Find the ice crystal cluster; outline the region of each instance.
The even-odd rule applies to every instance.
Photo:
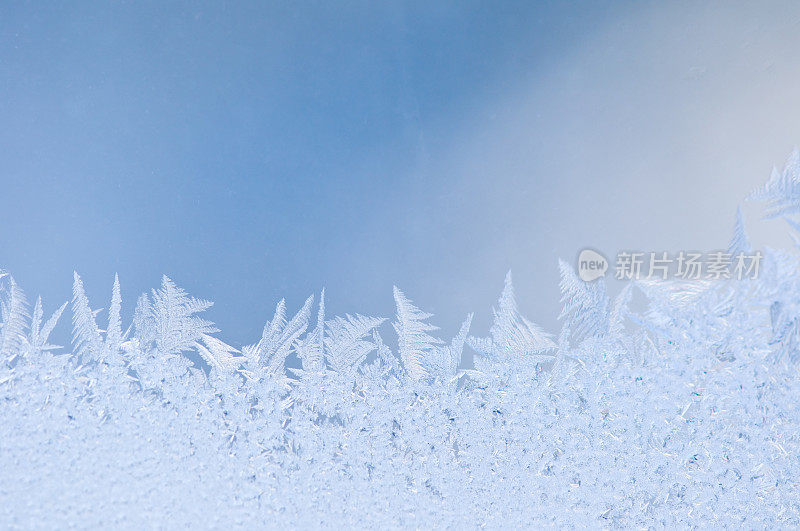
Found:
[[[50,314],[39,298],[31,305],[10,274],[4,272],[0,351],[0,528],[298,527],[303,528],[501,528],[542,526],[619,527],[800,527],[800,261],[793,251],[766,249],[759,278],[705,282],[634,282],[610,299],[601,280],[583,283],[568,264],[561,262],[562,330],[549,335],[519,313],[510,274],[506,279],[488,336],[471,330],[471,314],[453,339],[440,339],[431,317],[395,287],[396,316],[388,319],[355,315],[328,317],[323,292],[290,311],[281,300],[256,343],[238,350],[219,339],[214,324],[202,316],[212,303],[191,297],[166,276],[158,289],[140,297],[131,323],[122,322],[120,284],[115,280],[107,312],[94,310],[76,273],[73,298]],[[752,197],[768,204],[768,216],[786,218],[794,231],[800,227],[791,217],[800,212],[800,157],[797,153]],[[49,343],[52,330],[70,315],[74,331],[71,352]],[[730,250],[750,247],[739,217]],[[473,364],[461,360],[466,348],[475,352]]]

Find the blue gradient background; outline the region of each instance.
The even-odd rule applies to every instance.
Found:
[[[486,326],[506,270],[513,269],[522,311],[552,331],[558,314],[557,257],[572,259],[587,245],[613,255],[618,249],[665,250],[718,248],[727,244],[737,203],[799,142],[800,9],[789,3],[614,3],[450,2],[438,3],[88,2],[74,3],[7,2],[0,7],[0,264],[12,272],[31,298],[41,292],[49,309],[70,297],[72,269],[80,272],[94,307],[107,306],[114,273],[119,272],[128,319],[138,294],[156,285],[164,272],[194,295],[217,301],[209,317],[223,329],[222,337],[237,346],[256,340],[277,299],[285,296],[291,309],[325,285],[333,313],[393,314],[391,286],[397,284],[450,334],[468,311],[476,311],[476,331]],[[768,241],[773,231],[758,224],[758,212],[746,207],[752,233]]]

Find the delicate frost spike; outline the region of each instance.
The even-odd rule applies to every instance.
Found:
[[[35,306],[32,319],[28,341],[31,350],[35,353],[62,348],[56,345],[51,345],[48,343],[49,337],[67,305],[67,302],[63,303],[42,326],[43,311],[42,306],[41,297],[38,297]]]
[[[201,318],[195,315],[213,306],[212,302],[191,297],[168,277],[163,276],[161,289],[152,291],[152,303],[144,294],[138,301],[134,321],[138,345],[154,342],[160,355],[173,355],[195,349],[210,366],[222,371],[234,370],[244,358],[233,356],[238,350],[211,335],[218,331],[212,322]],[[113,334],[118,334],[121,342],[121,326]],[[118,299],[118,284],[115,280],[115,292]]]
[[[312,366],[317,366],[321,368],[324,363],[324,349],[325,327],[325,289],[323,288],[320,294],[320,300],[317,317],[317,324],[313,335],[318,351],[318,358],[313,360],[309,360]]]
[[[497,309],[493,309],[494,319],[490,332],[491,338],[482,338],[470,337],[467,341],[469,345],[479,353],[485,356],[497,358],[503,358],[521,356],[541,356],[542,353],[555,347],[550,335],[546,333],[539,327],[520,314],[517,305],[513,285],[511,271],[506,274],[503,291],[500,296]]]
[[[573,346],[577,346],[582,341],[590,337],[602,337],[608,332],[609,324],[609,302],[605,290],[605,285],[602,278],[589,282],[582,281],[575,273],[572,267],[562,260],[558,260],[561,277],[560,287],[562,294],[563,309],[558,318],[564,320],[559,340],[561,348],[568,348],[571,339]]]
[[[473,317],[471,312],[462,324],[458,334],[454,337],[449,345],[438,347],[433,350],[427,361],[426,366],[432,375],[437,376],[444,380],[449,379],[456,375],[461,362],[464,344],[466,340]]]
[[[362,339],[382,324],[386,319],[358,315],[352,316],[348,314],[345,318],[337,317],[327,322],[328,334],[325,338],[325,344],[326,358],[332,369],[338,372],[345,372],[355,367],[376,347],[374,343]]]
[[[428,376],[423,360],[428,353],[434,349],[442,341],[426,333],[439,328],[423,321],[433,316],[415,307],[409,299],[395,286],[393,291],[397,309],[397,320],[393,325],[398,335],[399,351],[401,359],[408,375],[413,380],[421,380]]]
[[[388,367],[390,371],[394,371],[398,376],[402,373],[402,369],[398,364],[397,359],[391,351],[388,346],[385,345],[376,327],[372,333],[374,343],[376,347],[377,357]]]
[[[40,332],[39,337],[42,344],[41,346],[42,350],[49,350],[55,348],[62,348],[60,347],[48,344],[49,337],[67,306],[68,302],[65,301],[51,316],[45,323]]]
[[[27,303],[24,294],[15,281],[13,277],[9,277],[7,295],[0,304],[0,315],[2,318],[2,329],[0,329],[0,358],[7,360],[15,356],[19,351],[25,338],[24,330],[25,331],[28,314],[26,308]]]
[[[318,372],[324,369],[324,361],[325,349],[324,345],[325,331],[325,291],[323,287],[321,292],[317,318],[317,324],[313,331],[303,340],[298,340],[296,344],[296,350],[304,371]]]
[[[42,310],[42,297],[36,297],[36,304],[33,305],[33,314],[31,317],[31,323],[30,336],[33,343],[38,342],[39,338],[39,331],[42,327],[42,318],[44,313]]]
[[[300,311],[286,324],[281,337],[281,345],[287,349],[286,354],[280,353],[280,360],[273,358],[270,364],[270,368],[272,372],[282,371],[284,366],[284,362],[295,342],[307,329],[314,297],[313,295],[308,297]]]
[[[78,274],[74,271],[73,296],[73,343],[75,347],[75,354],[83,361],[90,359],[96,360],[101,357],[103,344],[100,331],[95,320],[95,312],[90,308],[88,299],[85,293],[82,281]]]
[[[505,315],[508,314],[512,314],[518,312],[513,285],[512,274],[510,270],[506,274],[504,281],[504,287],[498,302],[498,306],[499,312]]]
[[[628,282],[623,289],[614,300],[611,309],[609,317],[609,332],[611,336],[618,337],[622,335],[624,331],[624,320],[627,314],[629,305],[632,298],[634,284]]]
[[[773,169],[770,179],[761,187],[755,190],[748,196],[747,200],[762,200],[768,203],[765,218],[767,219],[794,214],[800,212],[800,152],[796,147],[785,164],[783,172]]]
[[[29,343],[35,350],[35,345],[39,344],[39,338],[43,315],[41,296],[39,296],[36,301],[32,315],[29,333]]]
[[[453,354],[456,367],[457,367],[461,364],[461,360],[463,353],[463,349],[474,315],[473,313],[469,313],[466,318],[461,327],[458,334],[452,339],[450,347]]]
[[[152,303],[150,307],[149,316],[145,317],[140,315],[138,319],[152,319],[152,323],[156,344],[160,353],[164,355],[176,354],[193,349],[203,334],[211,334],[218,331],[211,322],[194,315],[206,310],[212,306],[212,302],[191,297],[182,289],[175,285],[173,281],[167,277],[163,275],[161,289],[152,291]],[[148,327],[142,323],[138,326]]]
[[[761,201],[769,199],[772,195],[772,191],[781,187],[781,181],[782,177],[776,166],[773,166],[769,179],[762,185],[751,191],[751,192],[746,198],[747,201]]]
[[[738,207],[736,217],[733,236],[729,245],[728,252],[734,258],[740,254],[749,254],[752,250],[750,242],[745,230],[744,220],[741,207]]]
[[[306,300],[304,305],[298,313],[287,324],[285,318],[285,301],[281,300],[278,304],[273,319],[265,325],[261,340],[257,344],[245,347],[244,352],[250,363],[257,368],[265,369],[269,373],[275,375],[284,375],[285,361],[300,336],[306,331],[313,301],[313,295]]]
[[[272,319],[265,324],[262,334],[262,337],[257,344],[244,347],[243,352],[253,366],[260,366],[268,361],[268,352],[279,340],[281,332],[285,324],[285,300],[281,299],[277,305]]]
[[[285,299],[281,299],[277,305],[273,317],[271,321],[268,325],[271,331],[275,333],[279,333],[286,324],[286,310]],[[266,332],[266,325],[265,330]]]
[[[108,318],[108,325],[106,333],[106,348],[107,352],[113,355],[119,352],[122,341],[121,316],[121,293],[118,275],[115,274],[115,278],[112,290],[112,295]]]
[[[522,316],[518,310],[513,287],[511,272],[509,271],[505,277],[504,288],[498,303],[498,309],[495,313],[495,320],[490,332],[496,347],[503,348],[509,353],[514,355],[536,353],[555,347],[549,334],[545,333],[542,329]]]
[[[214,337],[207,334],[201,334],[202,343],[196,342],[196,347],[199,353],[210,366],[222,371],[231,371],[237,368],[241,363],[244,358],[233,355],[240,352],[233,347]]]

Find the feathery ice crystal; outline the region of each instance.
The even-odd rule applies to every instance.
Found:
[[[139,298],[131,325],[122,326],[120,283],[115,279],[107,313],[93,311],[78,273],[74,275],[71,354],[48,340],[66,308],[62,304],[46,319],[41,298],[31,307],[11,275],[2,271],[2,325],[0,332],[0,521],[1,527],[152,527],[156,525],[230,527],[492,527],[556,525],[607,526],[800,526],[800,277],[796,252],[767,249],[760,278],[711,282],[631,282],[611,300],[601,279],[583,283],[568,264],[561,262],[562,330],[551,336],[519,313],[509,273],[487,337],[470,336],[471,314],[449,342],[436,337],[430,317],[395,286],[396,315],[389,329],[385,319],[360,315],[326,318],[324,293],[307,299],[294,316],[280,300],[259,341],[238,351],[218,338],[214,324],[202,316],[212,303],[191,297],[166,276],[158,289]],[[799,237],[800,155],[795,151],[782,173],[777,171],[751,198],[767,202],[769,218],[783,217]],[[730,248],[752,249],[739,211]],[[382,338],[392,327],[398,339],[396,353]],[[470,367],[461,360],[466,345],[478,354]],[[294,354],[301,367],[286,366]]]

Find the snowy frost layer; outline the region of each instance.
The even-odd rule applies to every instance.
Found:
[[[39,300],[31,307],[10,275],[4,275],[0,343],[0,527],[271,527],[509,527],[542,525],[756,527],[800,526],[800,299],[799,262],[793,253],[768,249],[759,279],[704,282],[637,282],[609,300],[601,279],[585,284],[562,262],[563,328],[555,339],[519,314],[509,274],[487,338],[470,336],[471,315],[451,342],[438,339],[427,315],[395,287],[396,315],[391,326],[382,319],[358,315],[326,319],[323,293],[316,303],[311,298],[292,316],[281,301],[258,342],[239,351],[217,339],[214,325],[200,316],[211,304],[191,297],[165,277],[160,288],[140,297],[131,327],[122,325],[120,286],[115,281],[108,313],[93,312],[76,273],[72,305],[73,353],[64,353],[47,341],[66,304],[46,320]],[[800,156],[794,153],[783,173],[777,173],[755,197],[769,202],[769,216],[789,216],[800,210]],[[750,249],[742,223],[738,222],[731,251]],[[461,362],[465,347],[477,351],[473,368]]]

